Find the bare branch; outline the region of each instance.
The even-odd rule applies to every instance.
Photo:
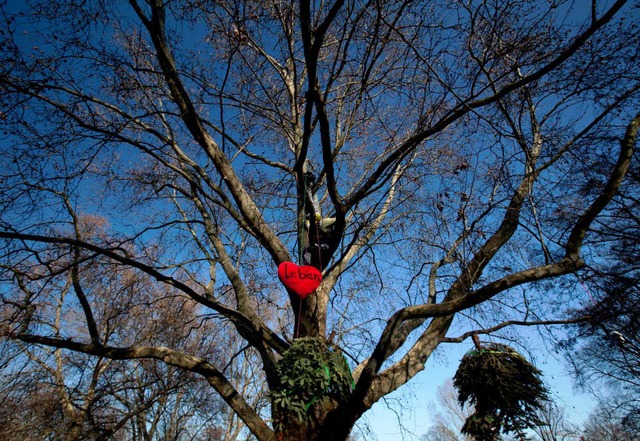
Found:
[[[145,25],[153,42],[166,81],[171,91],[174,101],[180,109],[182,119],[194,138],[201,146],[209,156],[230,191],[244,218],[261,242],[269,251],[275,262],[280,263],[291,259],[285,246],[264,221],[260,212],[242,184],[229,160],[208,133],[190,98],[189,94],[181,81],[173,56],[167,43],[165,34],[164,7],[161,2],[154,0],[151,5],[152,17],[149,21],[137,6],[134,0],[130,0],[139,16]]]
[[[351,207],[367,196],[370,189],[376,185],[385,175],[386,171],[396,163],[401,161],[422,142],[437,133],[441,132],[453,123],[472,111],[496,102],[508,94],[541,78],[558,67],[569,59],[601,28],[609,22],[622,7],[626,4],[628,0],[617,0],[606,12],[602,17],[594,22],[583,32],[577,36],[573,40],[559,55],[539,69],[503,87],[496,93],[484,98],[475,99],[471,98],[460,103],[444,117],[434,124],[408,138],[381,162],[359,189],[345,198],[344,203],[345,207]]]
[[[199,293],[184,283],[172,277],[163,274],[159,271],[128,256],[115,251],[106,249],[75,239],[25,234],[5,231],[0,231],[0,238],[14,239],[46,243],[71,245],[85,249],[107,257],[122,264],[138,269],[159,281],[180,290],[196,301],[228,317],[244,333],[249,332],[256,336],[260,336],[256,342],[263,338],[274,348],[281,352],[285,350],[288,345],[264,324],[254,322],[239,311],[230,308]]]
[[[537,320],[531,321],[515,320],[511,320],[503,322],[490,328],[474,330],[466,332],[456,337],[444,337],[442,340],[443,343],[460,343],[476,334],[486,334],[488,335],[507,327],[514,326],[522,326],[529,327],[559,325],[564,325],[580,323],[590,320],[591,316],[581,316],[576,318],[553,320]]]
[[[274,433],[256,413],[235,389],[222,373],[214,366],[205,360],[164,347],[140,347],[120,348],[91,344],[90,345],[76,342],[29,334],[18,334],[16,338],[27,343],[38,344],[64,349],[117,360],[149,358],[160,360],[166,363],[201,375],[211,384],[232,409],[240,416],[254,435],[261,441],[270,441],[275,439]]]
[[[601,213],[617,192],[628,169],[632,158],[637,135],[640,125],[640,112],[629,124],[624,137],[620,142],[621,151],[616,165],[605,187],[599,196],[583,214],[575,225],[567,242],[566,249],[566,253],[567,257],[578,256],[587,231],[596,217]]]

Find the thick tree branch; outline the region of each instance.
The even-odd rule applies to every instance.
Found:
[[[312,113],[312,108],[315,107],[318,116],[324,171],[328,193],[334,207],[336,220],[334,227],[336,236],[341,237],[345,227],[345,220],[346,210],[341,200],[337,187],[331,138],[331,130],[328,116],[326,110],[326,104],[320,92],[319,80],[317,74],[320,53],[328,28],[344,4],[344,0],[337,0],[333,5],[322,23],[314,31],[311,21],[310,1],[304,0],[300,2],[300,12],[301,34],[304,44],[305,63],[308,71],[307,98],[305,117],[303,141],[304,149],[304,156],[297,158],[297,163],[301,164],[306,158],[306,151],[309,142]],[[299,181],[302,176],[302,167],[297,167]],[[332,244],[330,254],[334,251],[337,244]]]
[[[599,30],[610,21],[621,8],[626,4],[629,0],[618,0],[597,20],[593,21],[586,30],[574,38],[572,42],[551,61],[533,72],[503,87],[497,92],[487,97],[461,102],[444,117],[429,127],[416,133],[407,139],[382,161],[361,186],[358,190],[354,191],[344,199],[344,206],[350,207],[356,204],[369,194],[370,188],[374,187],[394,164],[401,161],[422,142],[432,136],[442,131],[450,125],[472,111],[496,102],[510,93],[539,79],[556,69],[570,58]]]
[[[630,123],[627,128],[624,138],[620,142],[621,148],[621,152],[614,170],[602,192],[580,218],[573,229],[566,245],[566,255],[569,257],[578,255],[587,231],[596,217],[601,213],[617,192],[625,176],[632,158],[635,144],[640,124],[640,113],[638,113]]]
[[[389,320],[372,354],[364,363],[354,393],[349,402],[350,418],[357,418],[357,412],[363,412],[374,402],[382,396],[407,381],[423,368],[424,359],[444,336],[454,314],[479,304],[514,286],[572,273],[586,265],[580,256],[580,248],[587,230],[597,215],[601,213],[616,193],[630,164],[640,121],[639,113],[629,125],[621,146],[618,162],[602,192],[580,218],[574,226],[565,247],[567,256],[557,262],[513,273],[485,285],[481,288],[465,294],[462,290],[447,296],[442,304],[426,304],[407,307],[396,312]],[[378,376],[378,372],[391,353],[394,339],[401,331],[404,322],[422,318],[434,318],[429,327],[403,359],[387,370],[384,376]],[[509,205],[515,205],[516,210],[512,214],[508,211],[498,232],[504,227],[508,233],[517,226],[519,207],[521,203],[518,193],[523,189],[522,184]],[[484,251],[493,257],[496,251],[492,248],[490,238],[483,247],[488,249]],[[378,391],[371,389],[374,382],[384,382],[387,377],[384,387],[377,386]],[[480,261],[475,265],[484,266],[489,262]],[[503,238],[497,237],[495,241],[502,243]],[[401,373],[403,381],[397,381]]]
[[[56,348],[60,348],[116,360],[147,359],[155,359],[174,366],[202,375],[247,425],[250,431],[261,441],[270,441],[275,440],[274,433],[254,410],[235,389],[223,374],[214,366],[205,360],[194,356],[189,355],[164,347],[154,347],[144,346],[138,347],[120,348],[91,344],[85,344],[73,341],[29,334],[19,334],[14,337],[26,343],[38,344]]]
[[[345,213],[341,199],[338,193],[334,167],[334,160],[331,143],[331,130],[324,100],[320,92],[319,80],[317,76],[318,64],[320,53],[328,28],[344,4],[344,0],[337,0],[333,5],[322,23],[314,30],[311,23],[310,4],[309,0],[305,0],[300,2],[300,13],[301,33],[304,44],[305,61],[308,72],[307,106],[313,103],[316,109],[320,126],[320,132],[324,170],[326,178],[328,192],[334,206],[338,223],[343,226]],[[305,121],[309,121],[310,111],[305,113]],[[305,127],[309,126],[306,122]]]
[[[81,286],[78,267],[79,265],[77,260],[73,263],[71,274],[74,290],[83,310],[87,322],[87,326],[90,337],[93,344],[98,344],[100,341],[100,337],[95,319],[92,312],[91,307]],[[74,259],[78,259],[77,255]]]
[[[130,257],[121,250],[116,251],[99,247],[95,245],[75,239],[60,237],[53,237],[4,231],[0,231],[0,238],[30,242],[36,242],[56,244],[63,244],[82,248],[100,254],[124,265],[137,269],[159,281],[180,290],[199,303],[216,311],[229,318],[234,325],[250,333],[257,341],[251,342],[259,346],[258,342],[263,339],[278,352],[283,352],[289,345],[278,336],[263,323],[253,321],[240,312],[199,293],[184,283],[162,273],[156,269],[140,262]]]
[[[189,94],[181,81],[175,61],[166,40],[163,2],[157,0],[151,1],[152,18],[148,19],[134,0],[129,1],[148,31],[157,53],[157,57],[174,102],[180,110],[180,116],[193,137],[208,155],[225,183],[244,218],[260,242],[268,251],[276,264],[291,260],[287,249],[277,236],[268,226],[258,208],[247,192],[229,160],[209,134],[193,104]]]

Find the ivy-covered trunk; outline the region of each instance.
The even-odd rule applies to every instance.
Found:
[[[335,410],[340,402],[347,400],[353,388],[353,381],[349,367],[341,351],[320,337],[303,337],[295,340],[279,361],[277,368],[280,384],[271,393],[273,408],[273,422],[278,441],[293,440],[302,440],[317,441],[332,435],[324,427],[331,412]]]
[[[295,413],[287,412],[278,412],[277,417],[274,421],[277,441],[312,441],[335,440],[332,433],[327,433],[325,425],[327,421],[327,416],[337,407],[337,401],[330,399],[326,399],[321,402],[315,404],[313,408],[304,419],[298,419]]]

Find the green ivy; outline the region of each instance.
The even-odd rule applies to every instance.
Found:
[[[345,399],[350,393],[353,385],[353,381],[349,367],[342,353],[334,346],[328,346],[324,340],[310,337],[304,337],[295,340],[276,365],[280,381],[280,387],[272,391],[272,399],[275,406],[294,415],[300,420],[307,418],[308,411],[314,403],[326,397],[333,397],[337,399]]]

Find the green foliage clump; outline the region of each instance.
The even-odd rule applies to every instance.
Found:
[[[548,392],[541,379],[541,372],[513,349],[505,345],[491,344],[484,348],[469,352],[463,358],[454,378],[454,385],[458,391],[458,401],[462,407],[468,400],[474,407],[475,411],[465,422],[461,432],[472,436],[477,441],[493,441],[497,439],[500,432],[508,433],[513,432],[522,436],[524,430],[542,424],[535,413],[543,407],[543,401],[548,400]]]
[[[273,403],[282,410],[291,413],[301,420],[306,418],[310,407],[317,401],[329,397],[337,399],[344,399],[350,394],[353,381],[349,367],[342,353],[336,347],[328,346],[324,340],[310,337],[304,337],[295,340],[276,365],[280,381],[280,387],[272,392]]]

